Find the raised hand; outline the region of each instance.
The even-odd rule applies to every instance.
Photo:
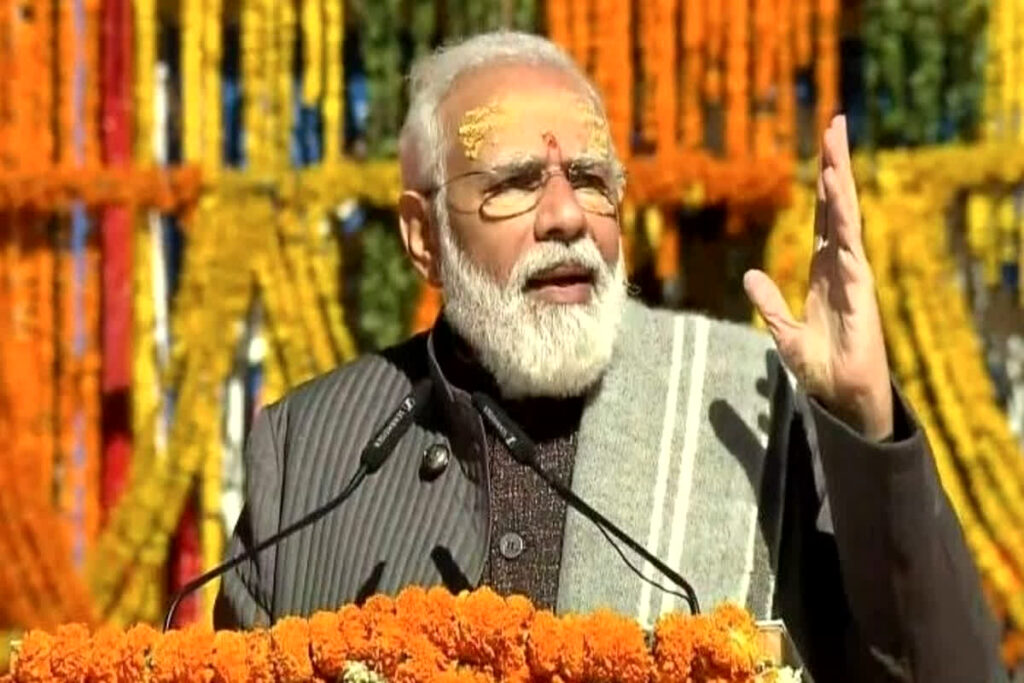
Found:
[[[744,285],[748,296],[765,321],[786,364],[796,376],[803,389],[866,438],[878,440],[891,435],[893,428],[893,396],[881,322],[874,286],[874,277],[863,248],[861,219],[850,160],[845,117],[837,115],[824,133],[817,185],[817,201],[814,220],[815,248],[810,267],[810,285],[802,321],[794,318],[776,284],[765,273],[753,269],[744,275]]]

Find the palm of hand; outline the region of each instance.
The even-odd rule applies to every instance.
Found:
[[[869,438],[881,439],[892,432],[892,394],[883,332],[874,289],[874,278],[865,254],[861,237],[861,222],[851,167],[844,118],[836,117],[824,135],[815,218],[815,252],[810,265],[810,285],[802,321],[794,319],[776,284],[762,271],[749,271],[744,278],[744,284],[751,301],[765,320],[785,363],[794,373],[805,392],[821,401],[832,412]]]

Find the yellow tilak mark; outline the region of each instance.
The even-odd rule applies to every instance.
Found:
[[[606,120],[590,100],[579,97],[572,97],[567,101],[561,98],[541,101],[512,98],[474,108],[466,112],[458,129],[458,135],[466,157],[471,160],[477,160],[488,137],[514,120],[523,120],[531,116],[541,117],[553,113],[562,114],[567,106],[572,107],[577,113],[586,130],[586,149],[593,154],[604,157],[611,156],[611,139]]]
[[[577,99],[577,108],[588,131],[587,150],[603,157],[611,156],[611,143],[610,132],[606,120],[597,110],[592,102],[582,99]]]
[[[458,129],[459,138],[462,144],[466,157],[471,160],[478,159],[481,150],[488,136],[500,125],[504,124],[508,119],[508,112],[501,103],[482,106],[466,112]]]

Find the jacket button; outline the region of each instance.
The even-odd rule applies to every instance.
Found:
[[[444,443],[436,443],[427,447],[423,454],[421,465],[421,476],[425,479],[432,480],[438,477],[448,466],[450,459],[450,450]]]
[[[525,542],[522,536],[515,532],[509,532],[502,535],[499,540],[499,550],[503,557],[510,560],[516,558],[522,554],[525,548]]]

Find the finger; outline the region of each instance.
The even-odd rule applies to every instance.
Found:
[[[842,190],[847,197],[859,218],[859,210],[855,178],[854,178],[850,153],[846,116],[839,115],[834,119],[831,145],[834,164],[838,172]]]
[[[802,324],[795,320],[779,288],[767,274],[758,270],[751,270],[744,273],[743,284],[749,299],[764,320],[785,360],[794,344]]]
[[[823,178],[824,164],[824,154],[823,150],[818,159],[818,169],[816,183],[816,199],[814,217],[814,235],[817,240],[824,240],[828,238],[827,229],[827,220],[826,195]]]
[[[863,256],[863,247],[861,237],[860,221],[854,200],[845,192],[837,170],[833,168],[827,168],[824,174],[828,220],[830,228],[830,237],[834,238],[836,246],[848,250],[859,258]]]

